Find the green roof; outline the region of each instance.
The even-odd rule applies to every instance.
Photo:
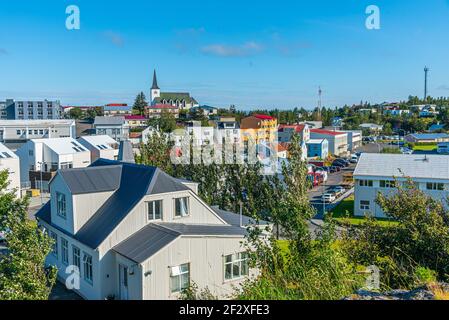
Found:
[[[160,103],[163,100],[175,100],[173,101],[180,100],[184,100],[187,102],[185,103],[197,104],[197,101],[193,98],[191,97],[189,93],[165,92],[160,94],[160,97],[155,99],[156,103]]]

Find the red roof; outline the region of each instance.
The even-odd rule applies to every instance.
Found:
[[[126,118],[124,119],[129,120],[146,120],[146,117],[138,115],[129,115],[124,117]]]
[[[270,116],[266,115],[258,114],[257,114],[253,115],[253,116],[261,120],[274,120],[274,118]]]
[[[345,132],[341,132],[328,130],[320,129],[310,129],[311,133],[316,133],[325,135],[336,136],[347,134]]]
[[[142,132],[130,132],[129,135],[130,138],[140,138],[142,136]]]
[[[280,125],[279,127],[279,131],[282,131],[287,128],[288,129],[296,129],[294,130],[298,133],[300,133],[304,130],[305,126],[304,124],[299,124],[301,125]]]

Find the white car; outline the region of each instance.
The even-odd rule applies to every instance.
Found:
[[[323,193],[322,200],[323,202],[327,203],[331,203],[335,201],[336,199],[335,195],[328,193],[324,194]]]

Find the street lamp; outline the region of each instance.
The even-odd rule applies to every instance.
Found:
[[[326,191],[326,181],[323,176],[323,190],[321,199],[323,206],[323,218],[326,213],[326,201],[323,197]],[[321,167],[315,166],[315,171],[316,173],[316,169],[322,169],[323,172],[327,172],[328,171],[323,168],[325,167]]]

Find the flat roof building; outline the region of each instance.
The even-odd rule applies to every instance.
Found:
[[[416,184],[418,188],[435,199],[440,200],[446,199],[449,195],[449,157],[442,155],[415,155],[393,154],[373,154],[363,153],[360,158],[354,173],[355,185],[355,205],[354,212],[356,216],[363,216],[366,214],[370,214],[376,217],[385,217],[384,211],[375,203],[378,192],[386,193],[394,191],[395,185],[395,181],[402,183],[410,179]]]

